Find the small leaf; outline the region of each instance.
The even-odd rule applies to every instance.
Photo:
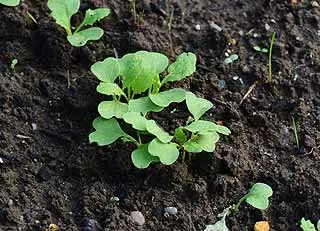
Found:
[[[318,231],[320,231],[320,218],[317,223],[317,227]]]
[[[224,135],[230,135],[231,133],[231,132],[227,127],[220,125],[216,124],[215,129],[215,131]]]
[[[81,27],[91,25],[109,15],[111,11],[107,8],[100,8],[98,9],[93,9],[95,10],[88,9],[85,14],[85,17],[82,23],[81,22]],[[80,30],[80,27],[79,28]]]
[[[125,95],[123,91],[121,89],[117,84],[111,83],[101,82],[97,87],[96,89],[99,93],[107,95],[117,95],[117,96],[121,95]]]
[[[183,147],[187,152],[192,153],[199,153],[203,151],[201,147],[197,142],[189,140],[190,141],[185,142],[183,145]]]
[[[261,48],[259,46],[255,45],[254,47],[253,45],[253,49],[259,52],[261,52]]]
[[[302,218],[300,222],[300,227],[301,227],[303,231],[317,231],[315,227],[311,221],[309,220],[305,220],[305,218]]]
[[[142,98],[134,99],[129,101],[129,111],[140,112],[144,114],[151,111],[158,112],[164,109],[162,108],[164,107],[160,107],[156,105],[151,101],[149,97],[140,97]]]
[[[269,52],[267,48],[263,48],[262,47],[261,52],[266,53],[268,53]]]
[[[224,60],[225,65],[226,64],[230,64],[237,60],[238,60],[239,56],[237,54],[233,54],[231,55],[227,58]]]
[[[146,127],[148,132],[154,135],[163,143],[167,143],[171,141],[173,137],[171,136],[160,127],[158,126],[154,120],[147,120],[146,123]]]
[[[223,126],[219,125],[216,124],[210,121],[200,120],[198,120],[193,122],[189,125],[184,127],[186,129],[194,133],[198,132],[202,133],[215,131],[225,135],[230,135],[231,131],[227,128]]]
[[[112,118],[107,120],[101,117],[97,117],[93,122],[93,126],[96,131],[92,132],[89,136],[89,142],[91,143],[96,142],[99,146],[108,145],[114,142],[119,138],[122,137],[126,137],[127,135],[121,128],[118,123],[116,119]]]
[[[159,157],[161,163],[165,165],[170,165],[172,164],[178,159],[179,155],[179,150],[177,149],[177,145],[174,143],[163,143],[159,140],[156,138],[152,140],[148,147],[148,151],[151,155]]]
[[[268,199],[273,193],[272,189],[269,185],[262,183],[255,183],[251,188],[249,192],[246,196],[246,199],[245,199],[247,203],[258,209],[263,210],[267,209],[269,205],[269,201]]]
[[[216,144],[219,139],[219,137],[218,133],[214,132],[208,132],[200,134],[198,138],[197,137],[197,142],[204,151],[209,152],[213,152],[215,148],[215,142]]]
[[[128,113],[128,104],[117,101],[102,101],[98,106],[98,110],[101,116],[106,119],[109,119],[113,117],[120,118],[120,120],[127,111]]]
[[[169,74],[163,79],[161,84],[163,85],[164,83],[182,80],[183,79],[188,76],[192,75],[196,70],[196,55],[190,52],[188,53],[183,53],[177,57],[176,61],[169,66],[168,70]]]
[[[52,11],[51,14],[53,18],[55,18],[57,24],[61,25],[67,32],[69,36],[70,35],[72,34],[71,29],[70,21],[72,16],[73,15],[77,12],[80,6],[80,0],[49,0],[47,6],[48,4],[48,8]]]
[[[159,74],[165,71],[167,67],[169,62],[168,58],[164,55],[160,53],[154,52],[143,51],[139,51],[134,54],[138,55],[142,60],[142,67],[148,69],[152,72]]]
[[[187,141],[187,137],[185,133],[184,132],[182,127],[180,127],[176,129],[174,135],[174,136],[177,140],[179,144],[183,144]]]
[[[227,207],[229,208],[224,209],[224,211],[217,216],[221,219],[218,221],[213,225],[208,225],[204,231],[229,231],[228,227],[226,225],[226,217],[230,215],[231,211],[230,212],[231,207]]]
[[[120,64],[118,59],[112,58],[108,58],[101,62],[97,62],[91,66],[91,71],[99,80],[104,82],[113,83],[115,79],[119,76],[120,72]]]
[[[138,147],[138,149],[134,150],[131,155],[132,163],[133,161],[134,166],[141,169],[146,168],[152,163],[154,162],[158,162],[160,161],[158,157],[151,155],[148,151],[148,144],[143,144]]]
[[[0,4],[2,4],[8,6],[15,6],[19,5],[20,1],[21,0],[0,0]]]
[[[101,28],[97,27],[93,27],[86,29],[67,36],[67,38],[71,45],[75,46],[76,47],[80,47],[86,45],[86,43],[90,40],[98,40],[102,37],[104,32]]]
[[[185,98],[186,94],[185,90],[181,88],[176,88],[170,90],[161,92],[156,94],[150,94],[149,96],[152,102],[157,105],[163,107],[167,107],[171,103],[177,102],[178,103],[182,102]]]
[[[132,125],[132,127],[136,129],[141,131],[145,131],[147,130],[146,125],[147,119],[143,116],[142,116],[140,112],[135,112],[129,111],[123,115],[123,118],[125,122]]]
[[[186,94],[186,102],[188,109],[191,113],[195,119],[195,120],[199,120],[201,116],[214,106],[213,105],[210,101],[198,97],[193,94],[194,93],[188,92]]]

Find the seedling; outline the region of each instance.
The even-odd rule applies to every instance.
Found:
[[[167,83],[181,80],[195,72],[196,68],[196,56],[192,53],[184,53],[177,57],[176,61],[168,67],[169,62],[167,57],[159,53],[143,51],[139,51],[132,54],[128,54],[119,59],[117,58],[107,58],[102,62],[98,62],[91,66],[91,70],[101,82],[97,87],[97,91],[102,94],[112,97],[112,100],[103,101],[99,104],[98,109],[100,116],[93,121],[93,126],[96,130],[89,135],[89,139],[91,143],[95,142],[100,146],[111,144],[120,138],[125,141],[134,143],[138,148],[132,152],[131,158],[134,165],[138,168],[146,168],[152,163],[156,163],[160,162],[165,165],[171,165],[177,160],[180,154],[185,155],[185,152],[192,153],[198,153],[203,151],[211,152],[215,149],[215,145],[219,139],[218,133],[226,135],[230,135],[230,130],[224,126],[218,125],[213,122],[199,119],[214,105],[207,100],[198,97],[192,93],[180,88],[176,88],[164,91],[159,90]],[[169,133],[159,126],[155,120],[150,119],[150,112],[159,112],[173,103],[180,103],[186,101],[187,107],[193,118],[191,122],[186,126],[179,127]],[[135,137],[122,130],[117,120],[122,120],[126,123],[132,126],[136,133]],[[162,72],[164,77],[160,78]],[[167,70],[167,74],[163,73]]]
[[[268,83],[271,84],[272,82],[272,56],[273,46],[275,41],[275,37],[276,33],[274,31],[271,38],[270,46],[269,47],[268,62]]]
[[[255,50],[262,53],[267,53],[270,51],[266,48],[262,48],[256,45],[252,48]]]
[[[231,55],[224,60],[224,63],[227,64],[231,64],[235,62],[237,59],[238,61],[239,56],[237,54],[233,54]]]
[[[2,4],[6,6],[16,6],[20,4],[20,0],[0,0],[0,4]]]
[[[238,203],[231,206],[225,209],[222,213],[218,215],[219,220],[213,225],[208,225],[205,230],[206,231],[229,231],[228,227],[226,225],[226,219],[228,215],[234,214],[238,211],[240,204],[244,201],[255,208],[262,210],[264,210],[268,208],[269,204],[269,198],[273,193],[272,189],[269,185],[262,183],[255,183],[251,188],[248,193],[241,198],[238,202]]]
[[[128,0],[130,3],[131,11],[133,16],[134,24],[137,25],[138,21],[137,22],[137,17],[136,4],[136,0]]]
[[[297,148],[298,151],[300,149],[300,145],[298,131],[298,127],[296,122],[294,116],[292,116],[292,122],[294,135]]]
[[[102,19],[110,14],[110,9],[106,8],[101,8],[93,10],[89,9],[86,11],[85,16],[83,20],[73,32],[71,26],[71,17],[78,12],[80,5],[80,0],[48,0],[48,8],[52,11],[51,15],[55,18],[57,24],[58,24],[64,28],[67,34],[67,38],[71,45],[78,47],[84,46],[89,40],[98,40],[102,37],[104,32],[101,28],[97,27],[92,27],[85,29],[82,28],[93,25],[96,22]]]
[[[300,222],[300,226],[303,231],[318,231],[316,230],[320,231],[320,220],[318,220],[317,225],[317,230],[314,224],[309,220],[307,220],[304,218],[302,218]]]
[[[15,68],[15,66],[18,62],[18,60],[17,59],[13,59],[11,62],[11,63],[10,67],[13,72]]]

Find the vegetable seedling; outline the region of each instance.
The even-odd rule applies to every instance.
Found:
[[[96,143],[100,146],[108,145],[120,138],[124,141],[134,143],[138,148],[132,152],[131,157],[133,164],[138,168],[146,168],[152,163],[161,163],[165,165],[170,165],[174,163],[181,154],[183,159],[185,152],[192,153],[198,153],[204,151],[209,152],[213,152],[219,139],[219,134],[230,135],[230,130],[224,126],[218,125],[211,121],[201,120],[201,118],[213,105],[208,100],[198,97],[192,93],[181,88],[174,88],[169,90],[159,91],[163,86],[170,82],[179,81],[193,74],[196,69],[196,56],[192,53],[184,53],[178,56],[175,62],[170,65],[168,58],[164,55],[159,53],[143,51],[125,55],[121,58],[108,58],[101,62],[94,63],[91,68],[92,73],[101,81],[97,87],[97,91],[102,94],[109,96],[110,100],[103,101],[98,105],[98,109],[100,116],[93,121],[94,132],[89,135],[89,142]],[[179,127],[170,133],[166,131],[154,120],[149,118],[151,112],[159,112],[173,103],[180,103],[185,101],[188,109],[193,117],[192,121],[186,126]],[[135,137],[131,136],[120,127],[118,120],[122,120],[126,123],[132,126],[136,133]],[[164,77],[160,78],[162,72]]]
[[[231,55],[224,60],[224,63],[227,64],[231,64],[235,62],[237,59],[238,61],[239,56],[237,54],[233,54]]]
[[[13,59],[11,62],[10,67],[13,72],[15,68],[15,67],[18,62],[18,60],[17,59]]]
[[[0,4],[2,4],[6,6],[16,6],[20,4],[20,0],[0,0]]]
[[[268,62],[268,83],[271,84],[272,82],[272,56],[273,46],[275,41],[275,37],[276,33],[274,31],[271,38],[270,46],[269,47]]]
[[[294,116],[292,116],[292,122],[294,135],[297,148],[298,151],[300,149],[300,145],[298,131],[298,127],[296,122]]]
[[[79,47],[84,46],[88,41],[93,40],[99,40],[103,36],[104,32],[100,27],[92,27],[85,29],[82,28],[93,25],[95,22],[99,21],[110,14],[110,9],[106,8],[101,8],[93,10],[89,9],[86,11],[85,16],[83,20],[76,28],[72,33],[71,21],[71,17],[78,12],[80,5],[80,0],[48,0],[48,6],[51,11],[51,16],[55,19],[57,24],[58,24],[64,28],[67,34],[67,39],[72,46]]]
[[[240,204],[244,201],[255,208],[262,210],[264,210],[268,208],[269,204],[269,198],[273,193],[272,189],[269,185],[262,183],[255,183],[251,188],[248,193],[241,198],[238,202],[238,203],[227,208],[220,214],[218,216],[219,220],[213,225],[208,225],[204,231],[229,231],[229,230],[226,224],[226,219],[228,215],[234,214],[238,211]]]
[[[316,230],[320,231],[320,220],[318,220],[317,225],[317,230],[314,224],[309,220],[307,220],[304,218],[302,218],[300,222],[300,226],[303,231],[318,231]]]
[[[259,46],[255,45],[253,48],[254,50],[262,53],[267,53],[270,51],[266,48],[262,48]]]

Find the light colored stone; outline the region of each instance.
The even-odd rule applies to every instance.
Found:
[[[316,1],[312,1],[312,3],[311,3],[313,7],[319,7],[320,6],[318,2]]]
[[[176,207],[167,207],[165,208],[164,209],[164,213],[167,214],[171,215],[175,215],[179,212],[178,211]]]
[[[141,226],[145,224],[145,218],[143,214],[139,211],[135,211],[131,212],[130,216],[133,222],[138,225]]]

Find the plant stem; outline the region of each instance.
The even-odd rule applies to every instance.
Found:
[[[137,135],[139,144],[142,144],[141,136],[139,131],[137,131]]]
[[[241,198],[238,202],[237,204],[232,206],[232,213],[233,213],[237,212],[240,205],[247,197],[247,194]]]
[[[274,31],[271,38],[271,40],[269,50],[268,65],[268,83],[271,84],[272,80],[272,54],[273,46],[275,41],[275,37],[276,33]]]
[[[292,116],[293,129],[296,143],[297,147],[298,150],[300,147],[299,139],[298,134],[296,122],[294,118],[294,116]]]

